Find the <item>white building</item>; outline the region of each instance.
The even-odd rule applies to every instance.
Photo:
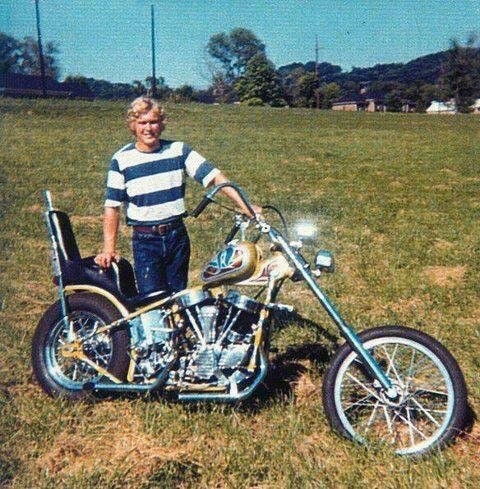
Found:
[[[445,102],[439,101],[432,101],[430,105],[426,110],[426,114],[456,114],[457,112],[456,105],[454,101]]]
[[[473,105],[470,106],[471,110],[472,108],[472,113],[476,114],[480,114],[480,97],[478,100],[477,98]]]

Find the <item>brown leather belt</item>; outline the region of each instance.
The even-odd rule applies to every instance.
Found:
[[[142,233],[150,234],[163,235],[174,229],[178,228],[183,226],[183,220],[178,220],[168,223],[150,226],[133,226],[134,231]]]

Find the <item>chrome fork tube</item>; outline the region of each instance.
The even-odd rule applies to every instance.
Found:
[[[308,270],[308,263],[299,254],[292,250],[288,243],[274,228],[269,230],[269,235],[273,242],[277,242],[301,274],[327,313],[338,327],[343,335],[355,352],[359,355],[370,372],[378,381],[390,398],[395,398],[397,394],[396,390],[388,376],[383,371],[371,354],[363,345],[359,337],[351,327],[346,324],[340,314],[321,289]]]

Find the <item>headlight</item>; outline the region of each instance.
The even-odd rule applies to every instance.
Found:
[[[315,259],[315,265],[316,269],[321,270],[319,271],[330,273],[334,272],[335,268],[333,256],[329,251],[321,250],[316,253]]]
[[[307,221],[301,221],[296,224],[294,228],[295,232],[299,239],[303,241],[306,240],[310,240],[315,237],[317,233],[317,229],[315,225]]]

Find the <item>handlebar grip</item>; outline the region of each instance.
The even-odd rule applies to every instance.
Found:
[[[231,228],[231,229],[229,233],[224,242],[226,244],[227,244],[231,241],[232,241],[235,236],[240,228],[240,226],[236,224]]]
[[[204,196],[204,197],[197,206],[190,214],[193,217],[197,218],[201,213],[207,206],[209,204],[213,201],[212,200],[209,196]]]

